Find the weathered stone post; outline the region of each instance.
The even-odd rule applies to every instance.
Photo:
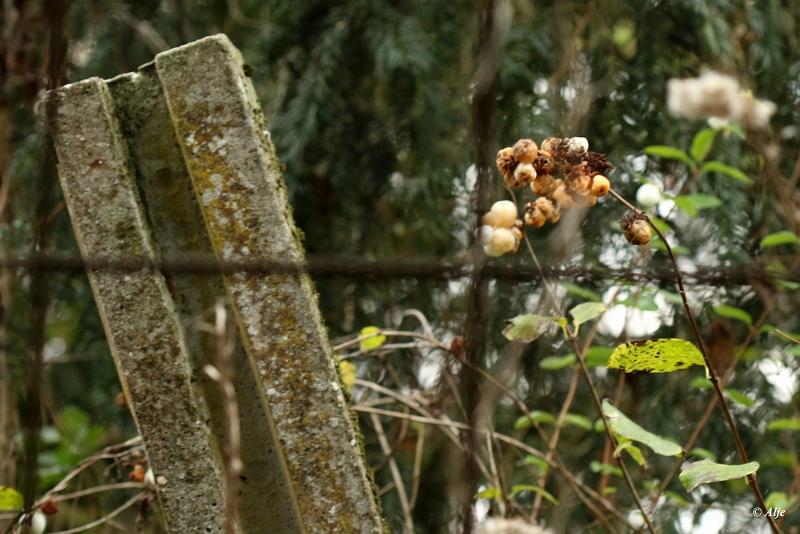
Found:
[[[158,493],[170,532],[219,532],[223,523],[225,491],[220,456],[226,422],[215,385],[202,378],[200,366],[214,361],[213,346],[193,326],[224,292],[237,323],[241,345],[235,353],[236,389],[242,420],[242,471],[237,520],[241,532],[380,532],[383,528],[355,425],[345,402],[311,282],[305,274],[198,274],[95,270],[88,273],[120,377],[156,476],[164,477]],[[279,167],[261,112],[238,52],[224,35],[217,35],[159,54],[153,63],[109,81],[91,79],[57,89],[49,100],[61,180],[80,250],[85,259],[178,258],[205,253],[222,261],[303,261],[303,252],[291,215]]]

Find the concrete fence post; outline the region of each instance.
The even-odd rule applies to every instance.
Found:
[[[200,372],[202,365],[214,362],[214,346],[195,326],[223,293],[240,332],[235,353],[235,385],[241,414],[243,471],[239,491],[237,524],[242,532],[375,533],[384,529],[363,455],[359,432],[345,401],[310,279],[304,274],[205,273],[113,272],[94,270],[88,274],[124,389],[156,476],[163,476],[159,497],[169,532],[219,532],[224,521],[225,490],[221,455],[226,421],[217,390]],[[304,254],[292,219],[279,164],[251,84],[244,72],[241,55],[224,35],[215,35],[157,55],[154,62],[111,80],[90,79],[58,89],[49,98],[61,182],[81,252],[86,259],[183,258],[206,254],[222,261],[303,261]]]

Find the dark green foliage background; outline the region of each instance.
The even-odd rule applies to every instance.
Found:
[[[68,82],[92,76],[111,77],[151,60],[157,50],[143,37],[142,24],[169,48],[212,33],[226,32],[247,60],[282,161],[297,223],[304,233],[308,253],[364,259],[468,259],[473,213],[467,177],[475,157],[471,120],[471,89],[482,3],[457,0],[442,2],[401,0],[303,1],[74,0],[64,29],[69,42],[66,70]],[[511,1],[513,17],[497,67],[492,147],[500,148],[523,136],[584,135],[618,167],[609,177],[623,196],[634,198],[642,176],[685,177],[687,171],[679,163],[649,158],[644,169],[633,170],[646,145],[667,144],[688,150],[692,135],[705,125],[671,117],[665,110],[665,86],[669,77],[695,75],[706,65],[735,75],[758,96],[778,104],[772,124],[783,144],[780,171],[791,176],[800,144],[799,2],[610,0],[606,1]],[[120,388],[85,275],[52,274],[46,336],[64,339],[69,361],[46,366],[46,424],[59,432],[42,457],[41,491],[85,454],[134,434],[128,415],[112,402]],[[784,217],[771,182],[759,175],[761,160],[739,138],[727,135],[714,146],[713,158],[743,169],[757,184],[748,188],[716,174],[696,181],[693,191],[718,196],[723,206],[672,224],[676,239],[699,265],[751,265],[764,234],[793,227]],[[6,34],[28,37],[29,66],[4,59],[1,125],[10,132],[1,167],[12,186],[0,233],[7,254],[31,253],[44,139],[32,109],[44,76],[48,3],[32,1],[23,9],[42,14],[22,26],[3,20]],[[332,339],[373,324],[395,327],[403,309],[421,309],[442,339],[463,334],[466,283],[338,277],[315,280]],[[759,334],[748,362],[737,371],[733,385],[757,401],[752,408],[734,408],[749,452],[762,466],[758,481],[770,491],[797,491],[797,432],[764,434],[766,421],[798,415],[798,394],[787,403],[779,401],[757,364],[760,359],[779,358],[796,374],[799,360],[783,357],[788,343],[773,335]],[[700,370],[669,375],[629,377],[620,408],[651,431],[683,440],[699,418],[710,392],[688,386]],[[551,227],[530,233],[541,260],[549,264],[602,268],[601,252],[616,249],[632,267],[640,260],[615,229],[623,208],[605,198],[582,223],[575,238]],[[449,496],[449,444],[430,430],[415,520],[419,532],[446,531],[455,511]],[[559,411],[571,371],[543,372],[536,363],[543,357],[571,352],[556,334],[527,346],[512,387],[536,410]],[[741,528],[753,499],[743,484],[718,484],[702,496],[686,494],[675,481],[672,489],[693,505],[667,501],[656,515],[665,532],[678,530],[678,511],[684,508],[695,521],[710,503],[731,510],[725,532]],[[17,270],[3,319],[10,370],[22,398],[31,332],[30,276]],[[537,280],[490,284],[490,336],[484,365],[491,370],[509,349],[500,333],[505,319],[532,310],[525,304],[543,288]],[[587,466],[603,453],[599,435],[567,427],[559,449],[564,461],[592,485],[599,479]],[[543,521],[571,531],[594,520],[553,476],[547,489],[562,499],[563,508],[546,506]],[[698,288],[694,298],[737,306],[757,317],[764,305],[751,286],[732,284]],[[737,462],[721,413],[715,413],[697,444],[716,453],[720,461]],[[796,291],[785,290],[767,322],[787,331],[799,331]],[[59,209],[52,222],[51,252],[78,254],[65,209]],[[651,456],[649,470],[632,469],[642,494],[650,481],[659,482],[671,463]],[[498,431],[511,434],[519,412],[511,403],[498,404],[494,421]],[[678,306],[672,322],[665,322],[653,337],[691,337]],[[384,495],[385,516],[394,531],[403,521],[393,490]],[[387,356],[411,385],[415,379],[410,352]],[[509,483],[535,483],[532,475],[508,457]],[[582,382],[572,412],[597,418]],[[364,419],[370,463],[381,464],[380,450]],[[612,396],[618,377],[612,372],[596,378],[602,393]],[[601,294],[618,281],[569,280]],[[746,336],[743,324],[726,320],[733,347]],[[704,334],[716,320],[709,305],[697,309]],[[397,455],[407,481],[412,472],[413,448]],[[620,509],[632,507],[625,485],[614,479]],[[371,359],[362,364],[361,373],[377,380],[382,366]],[[111,508],[100,501],[85,505],[88,518]],[[797,247],[785,247],[779,260],[793,267]],[[654,253],[650,267],[669,268],[662,253]],[[391,481],[387,468],[376,474],[381,487]],[[612,346],[619,340],[600,335],[594,344]],[[521,255],[492,261],[529,264]],[[568,97],[574,92],[588,99],[582,108]],[[543,449],[533,433],[516,436]],[[498,179],[492,197],[504,195]],[[785,525],[800,523],[798,511]]]

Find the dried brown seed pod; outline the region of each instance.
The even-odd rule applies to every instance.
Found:
[[[524,221],[525,225],[534,227],[535,228],[540,228],[546,223],[547,219],[543,213],[536,207],[534,202],[530,202],[526,205],[524,217]]]
[[[533,164],[536,170],[538,175],[552,175],[557,171],[557,167],[555,159],[551,153],[540,149],[538,155]]]
[[[610,181],[605,176],[597,174],[592,178],[590,190],[592,194],[598,197],[606,195],[609,191],[611,187]]]
[[[535,194],[543,196],[550,196],[555,189],[557,185],[556,181],[551,174],[540,174],[531,183],[531,189]]]
[[[513,146],[513,155],[516,160],[521,163],[533,163],[538,154],[538,148],[535,142],[530,139],[519,139]]]
[[[591,182],[591,178],[586,174],[579,174],[576,176],[572,175],[564,181],[567,191],[571,193],[584,195],[589,194]]]
[[[565,139],[561,138],[554,137],[550,137],[542,141],[540,149],[554,154],[564,145]]]
[[[535,208],[544,215],[546,219],[550,219],[555,212],[556,208],[553,203],[549,198],[543,197],[539,197],[533,203]]]
[[[497,152],[496,161],[497,168],[501,175],[506,179],[513,177],[513,174],[518,162],[514,159],[513,150],[511,147],[506,147]]]
[[[650,242],[651,236],[651,231],[646,216],[638,213],[629,215],[624,218],[620,221],[620,225],[628,242],[634,245],[645,245]]]
[[[532,182],[536,178],[537,173],[533,165],[529,163],[519,163],[514,172],[512,179],[506,179],[505,181],[506,185],[512,189],[526,185]]]

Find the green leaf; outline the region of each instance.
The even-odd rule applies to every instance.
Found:
[[[646,154],[656,156],[661,158],[678,160],[687,164],[688,166],[693,167],[694,163],[690,156],[680,149],[675,147],[664,145],[653,145],[645,147],[644,151]]]
[[[12,488],[4,486],[0,486],[0,511],[22,511],[24,504],[23,496],[19,492]]]
[[[781,231],[769,234],[760,240],[760,247],[765,248],[786,245],[795,245],[800,243],[800,239],[794,232],[788,231]]]
[[[674,442],[661,437],[646,430],[631,420],[606,400],[604,400],[602,408],[613,433],[623,436],[628,439],[642,443],[646,445],[658,454],[668,456],[676,456],[681,454],[682,450],[681,446]]]
[[[592,430],[593,425],[592,421],[588,418],[579,414],[567,413],[564,419],[564,424],[576,426],[585,430],[588,431]]]
[[[685,340],[672,338],[649,340],[632,342],[621,345],[616,348],[609,359],[608,367],[621,369],[627,372],[640,371],[654,373],[671,372],[687,368],[693,365],[705,365],[702,355],[693,343]]]
[[[528,314],[517,316],[509,320],[509,324],[505,328],[502,333],[508,340],[529,343],[533,341],[543,334],[549,322],[558,322],[562,318],[556,317],[550,317]]]
[[[790,497],[790,496],[783,492],[771,492],[766,499],[765,502],[767,508],[772,508],[787,509],[793,506],[797,499],[795,496]]]
[[[702,377],[698,376],[698,377],[693,378],[689,385],[690,388],[699,389],[709,389],[713,387],[710,381],[706,377]]]
[[[573,354],[569,354],[564,356],[552,356],[543,358],[539,363],[539,367],[544,370],[550,371],[562,369],[562,368],[574,365],[576,362],[576,356]]]
[[[665,497],[666,497],[673,503],[680,506],[685,506],[689,504],[688,500],[679,494],[672,491],[668,490],[664,492]]]
[[[767,427],[767,431],[778,430],[785,430],[800,431],[800,418],[782,418],[780,419],[776,419],[770,422]]]
[[[362,328],[359,334],[360,339],[360,351],[367,351],[374,350],[382,346],[386,341],[387,337],[381,334],[381,329],[375,326],[367,326]]]
[[[629,298],[617,300],[614,302],[617,304],[636,308],[643,311],[657,311],[659,307],[652,296],[639,294],[638,296],[633,296]]]
[[[487,499],[492,500],[500,497],[500,493],[498,489],[494,487],[487,487],[477,492],[476,497],[478,499]]]
[[[584,355],[586,364],[589,367],[607,366],[610,357],[613,352],[611,347],[594,345],[589,348]]]
[[[722,304],[714,307],[713,310],[719,316],[740,321],[752,327],[752,318],[750,314],[743,309],[727,305]]]
[[[603,304],[598,302],[585,302],[577,305],[570,310],[569,313],[573,318],[574,326],[575,324],[576,330],[580,325],[592,320],[599,316],[606,311],[607,307]]]
[[[616,458],[624,451],[640,466],[645,466],[646,462],[642,451],[629,440],[620,440],[618,445],[613,454]]]
[[[622,472],[620,468],[616,466],[592,460],[590,463],[590,470],[593,472],[598,473],[602,475],[612,475],[620,477],[622,476]]]
[[[695,161],[700,162],[705,159],[712,145],[717,134],[717,131],[712,128],[707,128],[700,131],[694,136],[690,150],[690,155]]]
[[[745,173],[738,169],[718,161],[709,161],[702,166],[701,173],[713,172],[723,174],[738,181],[747,185],[752,185],[754,182]]]
[[[727,388],[723,390],[728,396],[733,401],[746,407],[752,407],[755,403],[755,401],[739,390],[732,388]]]
[[[713,461],[717,460],[716,459],[716,455],[712,452],[706,449],[697,447],[692,449],[689,453],[690,456],[696,456]]]
[[[665,290],[660,290],[657,291],[661,296],[671,304],[682,305],[682,300],[679,294]]]
[[[512,486],[510,496],[513,497],[520,493],[525,492],[531,492],[539,494],[547,500],[553,504],[557,505],[558,501],[555,497],[544,489],[538,486],[527,484],[518,484]]]
[[[553,415],[539,410],[534,410],[527,415],[523,415],[516,420],[514,424],[514,430],[521,430],[531,427],[534,422],[538,424],[547,424],[554,423],[556,419]]]
[[[760,466],[758,462],[750,462],[746,464],[729,465],[716,463],[708,460],[702,460],[700,461],[687,464],[682,470],[679,476],[681,482],[687,491],[691,491],[701,484],[724,481],[741,478],[754,473],[758,470]]]
[[[560,284],[570,295],[582,298],[588,301],[594,301],[598,302],[602,300],[601,296],[597,293],[593,291],[568,282],[561,282]]]
[[[696,217],[701,209],[709,209],[718,207],[722,205],[722,201],[715,196],[702,194],[693,194],[687,195],[678,196],[673,199],[677,207],[683,211],[688,215],[692,217]]]
[[[549,466],[546,461],[542,459],[532,455],[526,455],[523,460],[523,464],[533,467],[537,470],[539,475],[544,475],[548,472]]]

